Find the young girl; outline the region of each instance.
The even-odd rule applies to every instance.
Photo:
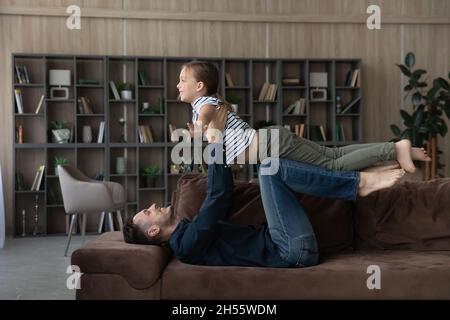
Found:
[[[329,148],[300,137],[282,126],[271,126],[263,129],[279,129],[279,157],[320,166],[332,170],[343,170],[352,171],[364,169],[382,161],[397,160],[402,168],[408,172],[415,172],[415,167],[412,160],[431,161],[423,148],[411,148],[410,141],[406,139],[396,142],[357,144],[341,147]],[[258,141],[258,132],[233,112],[228,102],[217,94],[219,82],[219,71],[212,63],[201,61],[192,61],[183,65],[180,74],[180,80],[177,86],[180,100],[191,104],[193,110],[192,123],[199,123],[204,127],[215,117],[220,105],[225,105],[228,111],[225,129],[224,144],[226,152],[226,163],[231,164],[243,151],[247,160],[257,155]],[[270,154],[271,140],[270,135],[273,130],[268,130],[267,143],[259,146],[267,149],[266,155]],[[193,124],[188,123],[189,129],[193,132]],[[240,133],[229,129],[241,129]]]

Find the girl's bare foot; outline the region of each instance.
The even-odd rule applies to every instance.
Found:
[[[391,187],[405,174],[405,169],[395,169],[391,170],[378,172],[360,172],[360,181],[358,193],[359,196],[364,197],[375,191]]]
[[[379,172],[391,170],[400,168],[400,166],[397,162],[397,164],[387,165],[382,166],[382,165],[377,166],[373,166],[363,170],[365,171],[363,172]]]
[[[397,157],[397,161],[399,162],[401,167],[406,171],[411,173],[415,172],[416,169],[412,160],[411,155],[411,143],[408,139],[404,139],[400,141],[395,143],[396,153]]]
[[[429,161],[431,161],[431,159],[427,154],[426,150],[423,148],[417,148],[413,147],[412,149],[411,147],[411,156],[412,160]]]

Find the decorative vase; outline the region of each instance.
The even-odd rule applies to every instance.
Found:
[[[122,91],[121,92],[121,98],[124,100],[132,100],[132,91],[128,90],[124,90]]]
[[[83,135],[82,139],[83,143],[91,143],[92,141],[92,128],[89,126],[83,126]]]
[[[124,174],[125,174],[125,158],[123,157],[118,157],[116,160],[116,173],[121,175]]]
[[[52,130],[52,142],[55,143],[60,143],[60,144],[64,143],[68,143],[68,141],[70,137],[70,130],[68,129],[54,129],[56,130]]]

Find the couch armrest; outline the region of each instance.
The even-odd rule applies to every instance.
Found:
[[[122,276],[128,282],[130,286],[136,289],[145,289],[150,287],[159,279],[162,272],[169,260],[170,256],[168,251],[158,246],[148,245],[139,245],[129,244],[124,242],[122,232],[108,232],[100,236],[96,239],[88,243],[73,253],[71,259],[71,264],[79,266],[81,273],[88,274],[96,273],[109,274],[117,274]]]

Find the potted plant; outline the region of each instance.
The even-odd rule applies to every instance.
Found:
[[[132,100],[132,93],[133,87],[131,83],[126,82],[119,84],[119,89],[121,97],[124,100]]]
[[[144,181],[146,185],[147,188],[153,188],[155,185],[156,180],[159,175],[160,175],[160,171],[159,167],[155,166],[146,166],[142,171],[142,176],[143,176],[145,180]]]
[[[391,129],[394,135],[399,139],[405,138],[409,139],[414,147],[422,147],[426,144],[428,152],[432,159],[431,163],[426,163],[425,174],[426,180],[434,178],[438,171],[445,166],[439,162],[439,156],[442,152],[437,147],[436,141],[439,134],[444,138],[447,133],[448,129],[444,118],[450,119],[450,86],[448,81],[441,77],[434,79],[430,88],[426,80],[421,77],[426,74],[427,70],[419,69],[413,70],[415,63],[415,55],[411,52],[405,56],[404,64],[397,64],[401,71],[408,79],[408,84],[403,88],[406,93],[405,100],[411,93],[412,111],[410,114],[405,110],[400,110],[401,115],[405,128],[403,131],[396,125],[391,125]],[[450,72],[447,77],[450,79]],[[440,173],[439,177],[444,177]]]
[[[239,105],[240,104],[242,100],[241,97],[237,96],[238,95],[229,94],[226,99],[231,105],[232,108],[235,113],[239,112],[238,111]]]
[[[53,163],[53,164],[55,171],[55,175],[58,176],[58,166],[60,165],[64,165],[68,164],[68,160],[66,158],[60,157],[55,157]]]
[[[55,143],[68,143],[71,134],[71,130],[69,128],[68,123],[67,123],[63,121],[53,121],[51,122],[52,142]]]

